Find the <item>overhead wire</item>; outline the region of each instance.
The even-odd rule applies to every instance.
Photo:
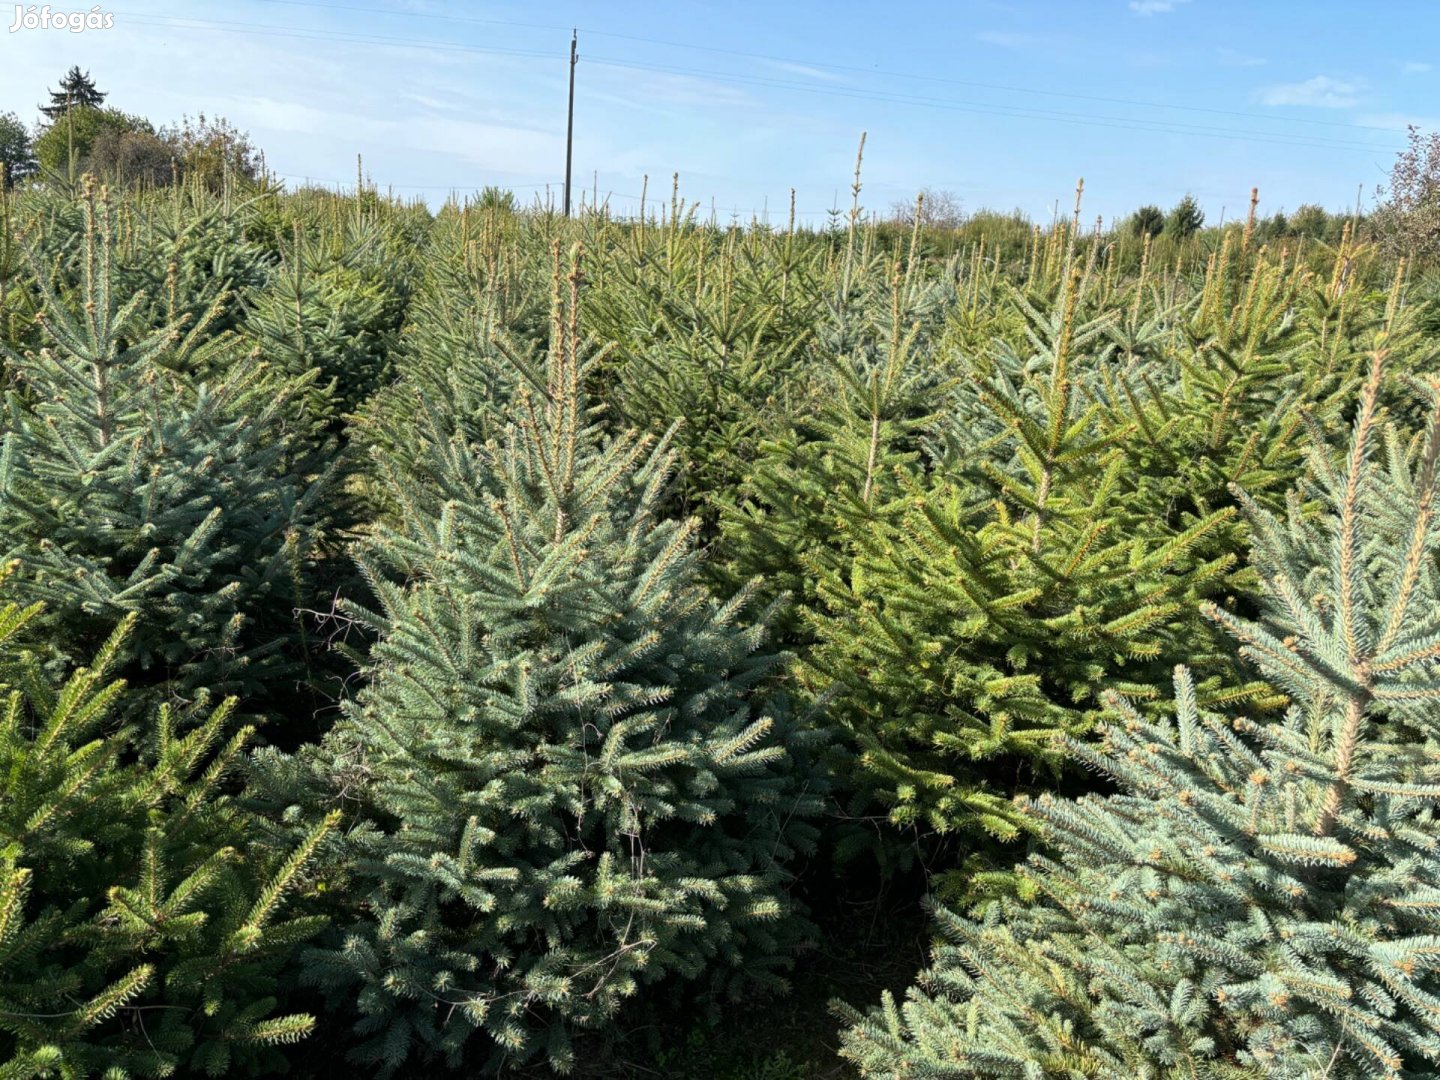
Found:
[[[790,80],[643,62],[628,58],[587,55],[582,59],[596,65],[712,79],[738,84],[797,91],[809,94],[918,106],[985,115],[994,115],[1129,130],[1150,131],[1278,145],[1363,152],[1394,150],[1394,145],[1335,139],[1325,136],[1287,136],[1283,134],[1122,117],[1105,116],[972,101],[959,101],[856,88],[821,86]],[[185,17],[156,16],[125,12],[126,17],[141,24],[217,30],[314,40],[340,40],[363,44],[553,59],[554,51],[482,46],[412,38]],[[310,4],[306,6],[335,7],[339,5]],[[285,0],[297,4],[302,0]]]
[[[1394,152],[1396,145],[1334,138],[1323,134],[1288,134],[1145,118],[1086,113],[1003,103],[932,97],[852,86],[829,86],[776,77],[692,68],[680,65],[648,63],[626,57],[582,55],[583,61],[596,66],[712,80],[734,84],[848,99],[1036,121],[1343,152]],[[559,54],[555,50],[476,45],[422,38],[223,20],[118,11],[114,13],[142,25],[311,40],[340,41],[364,45],[554,60]],[[1033,92],[1024,88],[807,61],[709,46],[694,45],[589,29],[586,34],[738,56],[770,62],[789,63],[839,70],[862,71],[868,74],[1001,90]],[[564,29],[555,25],[421,12],[402,13],[391,10],[307,0],[263,0],[268,3],[333,10],[422,17],[458,22],[548,30]],[[1256,118],[1256,114],[1077,94],[1032,91],[1067,98]],[[393,185],[389,187],[436,191],[475,190],[475,184]],[[1313,121],[1342,128],[1394,132],[1386,128]],[[805,215],[831,214],[833,210],[805,211]],[[547,184],[528,185],[537,190]]]
[[[1228,116],[1279,123],[1334,127],[1349,130],[1368,130],[1394,135],[1394,129],[1382,126],[1291,116],[1277,117],[1250,111],[1201,106],[1051,90],[1029,86],[1011,85],[837,63],[831,61],[792,57],[628,34],[591,27],[578,27],[464,16],[441,13],[321,2],[317,0],[260,0],[264,3],[400,17],[567,32],[574,28],[587,35],[785,64],[794,64],[826,71],[836,71],[1000,91],[1148,108]]]
[[[1211,126],[1049,110],[972,101],[933,98],[879,91],[850,90],[837,87],[821,87],[792,80],[724,73],[675,66],[647,64],[618,58],[590,55],[585,58],[590,64],[719,79],[730,82],[862,100],[900,103],[971,113],[1058,121],[1092,126],[1219,138],[1270,144],[1356,151],[1390,150],[1387,145],[1317,136],[1289,137],[1275,133],[1232,130]]]

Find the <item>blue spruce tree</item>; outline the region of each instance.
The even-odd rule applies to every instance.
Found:
[[[306,384],[235,356],[233,341],[209,337],[209,318],[153,326],[144,293],[124,290],[114,208],[88,182],[82,202],[81,257],[74,282],[32,245],[27,254],[43,306],[38,347],[0,350],[11,378],[0,426],[0,552],[20,563],[11,591],[21,602],[42,601],[54,648],[78,661],[100,647],[117,621],[138,614],[137,626],[122,645],[121,670],[136,687],[160,687],[176,701],[189,702],[201,693],[239,693],[254,702],[306,678],[304,628],[295,610],[308,606],[311,570],[322,531],[320,464],[303,461],[294,434],[297,399]],[[196,373],[212,368],[213,380]]]
[[[378,599],[376,611],[350,610],[378,634],[364,688],[314,757],[271,763],[278,790],[307,766],[321,787],[313,802],[348,808],[356,921],[334,949],[313,954],[311,977],[323,987],[356,994],[359,1061],[390,1072],[412,1055],[495,1064],[540,1055],[561,1071],[573,1066],[572,1032],[604,1025],[641,984],[664,979],[711,980],[715,990],[781,980],[802,924],[787,896],[792,856],[811,845],[819,792],[791,755],[805,740],[779,700],[765,697],[785,658],[765,650],[768,614],[746,624],[747,592],[718,604],[698,585],[694,524],[665,520],[659,512],[674,462],[666,440],[604,434],[583,388],[595,360],[577,327],[581,271],[564,276],[556,247],[554,315],[544,369],[525,371],[499,437],[478,445],[435,428],[428,474],[417,478],[412,460],[394,474],[390,498],[404,513],[360,546],[358,560]],[[432,409],[427,423],[444,425],[444,410]]]
[[[1383,349],[1375,354],[1343,468],[1317,449],[1310,481],[1279,518],[1240,495],[1254,528],[1255,560],[1271,602],[1258,622],[1210,606],[1206,611],[1240,641],[1242,654],[1291,699],[1283,720],[1260,723],[1203,709],[1188,670],[1177,668],[1174,718],[1150,717],[1116,696],[1097,743],[1071,741],[1070,751],[1119,786],[1117,795],[1029,801],[1047,847],[1021,869],[1031,899],[996,902],[977,920],[941,912],[945,943],[902,1006],[888,998],[878,1015],[847,1015],[844,1052],[866,1076],[1065,1078],[1255,1077],[1412,1078],[1435,1075],[1440,1053],[1440,847],[1437,843],[1440,621],[1440,531],[1436,528],[1437,463],[1440,459],[1440,389],[1427,430],[1412,439],[1380,423]]]

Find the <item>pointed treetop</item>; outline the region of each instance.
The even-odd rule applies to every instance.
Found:
[[[73,108],[99,108],[107,97],[106,93],[98,91],[88,71],[82,72],[78,66],[72,66],[61,81],[58,90],[50,91],[51,103],[47,106],[41,106],[39,110],[54,122],[64,116]]]

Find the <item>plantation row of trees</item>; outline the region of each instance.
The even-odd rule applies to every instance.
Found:
[[[1279,211],[1258,216],[1259,189],[1252,189],[1248,214],[1242,221],[1245,235],[1259,244],[1273,244],[1304,237],[1334,246],[1340,242],[1347,229],[1358,229],[1394,257],[1407,256],[1431,261],[1440,258],[1440,133],[1425,133],[1412,125],[1408,130],[1408,147],[1398,154],[1387,183],[1376,190],[1372,212],[1361,216],[1360,210],[1333,212],[1313,203],[1302,204],[1292,212]],[[982,237],[1011,241],[1035,226],[1018,210],[1008,215],[982,210],[966,215],[961,199],[953,192],[926,187],[916,200],[892,203],[887,221],[908,230],[918,221],[926,230],[964,234],[969,243]],[[1165,238],[1182,243],[1201,232],[1206,223],[1206,215],[1193,195],[1186,194],[1168,211],[1149,203],[1111,226],[1110,232],[1137,238]],[[1097,220],[1096,232],[1107,232]]]
[[[1347,226],[1354,228],[1358,222],[1362,228],[1372,228],[1374,220],[1360,219],[1352,212],[1330,212],[1315,204],[1303,204],[1290,213],[1279,211],[1267,216],[1254,216],[1248,225],[1252,236],[1259,243],[1273,243],[1293,238],[1304,237],[1332,244],[1339,242]],[[1154,205],[1143,206],[1127,219],[1122,227],[1136,237],[1168,235],[1182,239],[1194,235],[1205,224],[1205,215],[1193,197],[1187,195],[1167,213]]]
[[[1332,213],[1315,204],[1303,204],[1292,213],[1279,212],[1255,218],[1251,224],[1252,235],[1262,243],[1301,237],[1305,237],[1333,244],[1338,242],[1347,224],[1354,225],[1356,218],[1353,212]],[[928,230],[965,230],[969,224],[973,230],[994,234],[1000,231],[990,219],[1003,216],[984,211],[971,215],[964,214],[960,199],[952,192],[925,188],[915,202],[898,202],[892,205],[891,220],[908,228],[915,222],[918,204],[920,224]],[[1187,194],[1167,212],[1152,204],[1143,206],[1118,224],[1119,231],[1138,238],[1165,235],[1182,241],[1195,235],[1205,224],[1205,214],[1193,196]],[[1013,216],[1024,230],[1032,226],[1018,210]]]
[[[73,66],[50,95],[50,103],[39,108],[44,118],[32,132],[15,112],[0,112],[0,187],[10,188],[28,179],[49,175],[76,178],[88,172],[119,186],[167,186],[189,176],[218,191],[231,176],[235,182],[257,180],[261,171],[258,155],[245,135],[222,118],[186,117],[175,124],[156,128],[149,120],[104,104],[108,95],[98,90],[88,73]]]
[[[215,191],[227,183],[262,182],[260,157],[247,136],[222,118],[191,117],[157,129],[150,120],[104,105],[107,98],[87,73],[75,66],[63,77],[39,111],[43,118],[32,132],[14,112],[0,112],[0,183],[7,187],[48,174],[73,179],[87,172],[119,186],[165,186],[193,176]],[[1394,253],[1440,257],[1440,244],[1431,220],[1440,204],[1440,156],[1435,137],[1411,128],[1409,148],[1400,155],[1388,184],[1378,191],[1377,207],[1363,226]],[[917,220],[932,233],[968,234],[970,242],[984,234],[996,240],[1034,227],[1020,212],[1007,215],[981,210],[966,214],[961,198],[950,191],[926,187],[918,200],[893,203],[887,221],[909,229]],[[1357,215],[1305,203],[1290,213],[1279,211],[1257,217],[1252,203],[1248,228],[1261,243],[1304,237],[1335,245]],[[1167,237],[1182,243],[1205,227],[1205,213],[1188,193],[1167,212],[1154,204],[1143,206],[1114,226],[1116,231],[1136,237]],[[513,194],[496,191],[492,199],[504,194],[513,205]]]
[[[1183,247],[1061,224],[974,236],[917,220],[899,231],[856,208],[837,229],[710,228],[679,196],[642,221],[519,209],[498,190],[432,212],[375,192],[287,191],[224,174],[132,189],[57,173],[0,198],[0,1076],[581,1074],[585,1076],[1086,1078],[1418,1078],[1440,1063],[1435,747],[1440,734],[1439,275],[1348,221],[1335,241],[1261,236],[1254,220],[1194,233]]]

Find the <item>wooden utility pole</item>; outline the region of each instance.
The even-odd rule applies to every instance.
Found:
[[[577,58],[577,42],[578,32],[572,29],[572,37],[569,66],[569,97],[567,117],[566,162],[564,197],[564,215],[570,217],[571,207],[574,114],[575,73]]]

